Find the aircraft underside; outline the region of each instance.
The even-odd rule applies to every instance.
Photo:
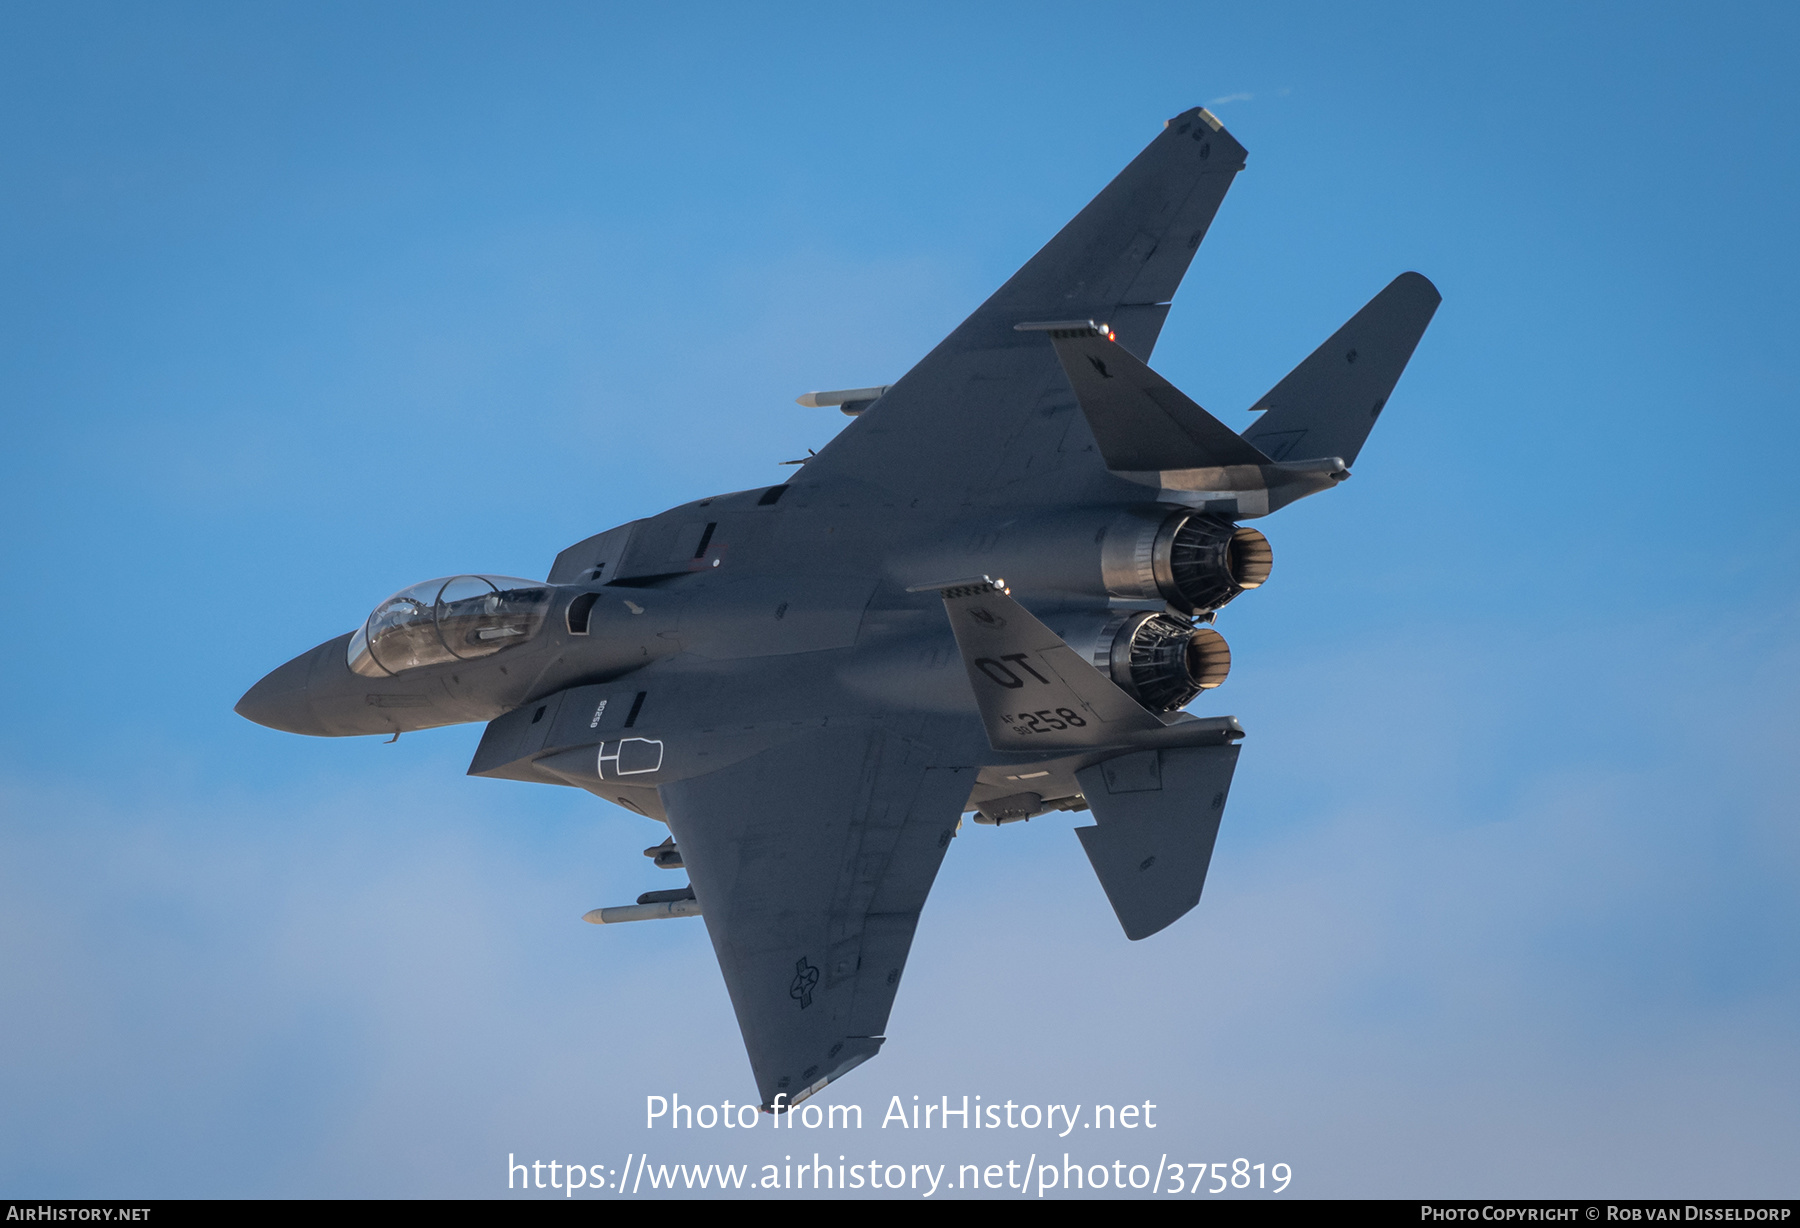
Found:
[[[544,581],[467,574],[415,584],[378,605],[358,629],[297,656],[250,689],[237,711],[273,728],[319,736],[389,735],[463,722],[486,722],[470,774],[580,788],[644,818],[650,863],[689,880],[587,915],[598,923],[701,916],[713,943],[765,1108],[783,1112],[879,1051],[921,909],[965,815],[995,825],[1071,810],[1089,818],[1075,833],[1128,939],[1143,939],[1178,921],[1199,902],[1245,733],[1233,716],[1188,713],[1197,700],[1210,709],[1232,663],[1218,612],[1271,578],[1274,548],[1252,520],[1344,483],[1440,300],[1424,276],[1402,273],[1250,408],[1258,417],[1241,433],[1224,424],[1148,366],[1174,294],[1246,156],[1243,147],[1203,108],[1180,114],[1107,188],[950,336],[893,384],[806,394],[802,405],[842,408],[848,424],[786,483],[703,499],[591,536],[561,553]]]

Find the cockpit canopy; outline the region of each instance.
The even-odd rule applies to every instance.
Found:
[[[350,669],[371,678],[392,675],[423,666],[486,657],[530,640],[542,628],[551,590],[538,581],[496,576],[463,575],[415,584],[380,603],[350,640],[347,652]]]

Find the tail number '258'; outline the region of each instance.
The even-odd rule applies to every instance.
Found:
[[[1017,733],[1024,734],[1046,733],[1074,727],[1084,727],[1087,722],[1071,708],[1063,707],[1053,710],[1048,709],[1014,715],[1005,715],[1000,719]]]

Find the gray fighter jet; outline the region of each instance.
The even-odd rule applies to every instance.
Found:
[[[1403,273],[1251,408],[1261,416],[1239,434],[1146,366],[1177,288],[1246,154],[1207,110],[1183,112],[1036,256],[894,385],[804,395],[802,405],[840,406],[851,422],[786,483],[704,499],[594,535],[560,553],[544,582],[474,574],[416,584],[379,604],[362,625],[283,664],[248,691],[236,711],[269,727],[316,736],[387,735],[462,722],[487,722],[470,774],[577,787],[663,825],[670,837],[645,852],[659,868],[686,869],[692,884],[587,914],[592,922],[703,915],[739,1022],[764,1108],[784,1111],[878,1052],[922,906],[964,814],[998,825],[1061,809],[1091,814],[1076,833],[1129,939],[1145,939],[1198,903],[1244,732],[1235,719],[1181,710],[1226,678],[1231,658],[1214,613],[1271,574],[1269,541],[1245,523],[1343,481],[1441,299],[1426,277]]]

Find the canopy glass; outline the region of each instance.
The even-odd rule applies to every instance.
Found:
[[[550,595],[548,587],[539,582],[509,577],[464,575],[427,581],[407,588],[379,604],[349,642],[347,653],[350,669],[359,674],[379,678],[427,665],[486,657],[530,640],[542,627]]]

